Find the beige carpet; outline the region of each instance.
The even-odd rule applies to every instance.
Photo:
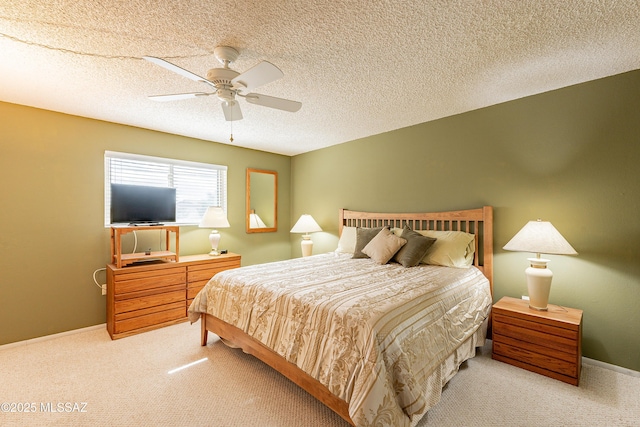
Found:
[[[304,426],[347,426],[343,420],[283,377],[252,357],[226,347],[212,334],[206,347],[199,346],[199,326],[186,323],[111,342],[105,330],[94,330],[0,350],[0,425],[5,426],[251,426],[297,427]],[[580,387],[575,387],[492,360],[488,345],[477,357],[467,362],[444,390],[441,402],[420,422],[419,426],[637,426],[640,419],[640,379],[591,365],[584,365]],[[170,370],[207,358],[205,361],[171,374]],[[32,413],[6,412],[7,408],[15,410],[36,409]],[[48,407],[63,412],[42,412]]]

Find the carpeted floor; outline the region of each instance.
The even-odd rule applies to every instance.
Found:
[[[94,330],[0,350],[0,425],[5,426],[257,426],[290,427],[312,426],[345,427],[347,423],[288,380],[254,358],[225,346],[212,334],[206,347],[199,346],[199,325],[185,323],[114,341],[110,340],[106,330]],[[580,387],[575,387],[492,360],[488,345],[477,356],[463,365],[459,373],[445,388],[441,402],[431,410],[418,426],[637,426],[640,419],[640,379],[591,365],[584,364]],[[173,373],[168,371],[199,361],[200,362]]]

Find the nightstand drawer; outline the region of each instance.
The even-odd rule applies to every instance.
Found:
[[[574,378],[578,375],[578,368],[575,361],[572,362],[563,360],[536,352],[494,341],[493,344],[493,351],[495,356],[502,356],[512,360],[507,362],[521,367],[526,367],[519,364],[536,366],[545,370],[554,372]],[[512,363],[512,361],[517,363]]]
[[[577,354],[578,331],[571,330],[547,325],[503,315],[498,312],[493,314],[493,333],[521,341],[523,346],[529,344],[536,348],[543,347],[567,353],[574,356]]]
[[[541,346],[514,338],[498,334],[494,331],[493,342],[521,349],[542,355],[546,357],[563,360],[570,363],[575,363],[577,356],[577,351],[575,348],[573,352],[558,351],[555,349]]]

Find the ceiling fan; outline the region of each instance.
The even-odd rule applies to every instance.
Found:
[[[271,82],[283,77],[283,73],[279,68],[267,61],[263,61],[242,73],[237,72],[229,68],[229,64],[236,60],[240,53],[236,49],[226,46],[219,46],[214,49],[214,56],[223,64],[223,68],[212,68],[207,73],[207,78],[202,77],[162,59],[157,57],[145,56],[143,58],[170,71],[195,81],[206,83],[214,88],[215,92],[201,92],[148,96],[155,101],[170,101],[215,95],[222,101],[222,107],[226,121],[235,121],[243,118],[240,106],[236,99],[236,96],[245,98],[250,103],[291,112],[297,112],[303,105],[299,102],[250,92],[255,88]]]

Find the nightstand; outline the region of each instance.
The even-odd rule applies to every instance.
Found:
[[[581,349],[582,323],[582,310],[548,304],[548,311],[540,311],[529,308],[527,300],[504,297],[493,306],[492,313],[493,347],[491,358],[577,386],[580,378],[582,356]]]

